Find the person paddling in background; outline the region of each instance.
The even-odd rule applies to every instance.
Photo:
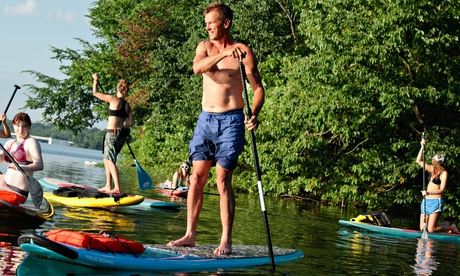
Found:
[[[10,138],[11,136],[10,130],[8,125],[6,116],[5,114],[1,114],[0,116],[0,120],[3,128],[1,132],[0,133],[0,138]]]
[[[43,163],[41,149],[39,142],[30,136],[31,120],[28,114],[21,112],[16,114],[12,121],[14,130],[16,134],[16,139],[11,139],[6,142],[4,147],[6,149],[28,176],[32,176],[33,172],[36,171],[43,170]],[[24,203],[28,196],[29,192],[29,182],[27,178],[6,155],[3,151],[0,154],[0,162],[6,162],[10,163],[6,172],[4,175],[0,175],[0,199],[1,199],[13,204],[20,204]]]
[[[130,132],[133,122],[133,116],[131,108],[126,99],[129,89],[129,85],[126,80],[122,79],[118,81],[116,96],[108,95],[98,91],[99,77],[96,72],[93,76],[93,95],[103,101],[109,103],[109,113],[106,133],[104,137],[104,147],[103,151],[104,157],[104,164],[106,176],[106,183],[104,187],[98,190],[102,192],[117,194],[121,193],[119,171],[116,165],[117,157],[126,141],[129,137]]]
[[[232,253],[232,229],[234,220],[235,200],[232,188],[232,174],[237,165],[238,157],[242,153],[244,145],[244,125],[250,130],[255,130],[258,125],[258,115],[263,105],[265,93],[257,67],[255,55],[249,47],[232,39],[230,33],[233,17],[233,12],[227,5],[219,3],[211,3],[204,11],[205,22],[209,40],[202,41],[198,44],[193,62],[193,72],[202,76],[203,82],[202,111],[198,119],[194,134],[189,147],[189,155],[193,165],[193,169],[187,199],[187,226],[185,235],[177,240],[169,242],[168,246],[195,246],[198,219],[203,203],[203,188],[207,181],[209,171],[212,166],[216,166],[216,180],[220,198],[220,214],[222,229],[220,243],[214,251],[215,255],[226,255]],[[242,96],[243,87],[240,72],[240,60],[244,64],[247,77],[254,94],[252,110],[254,115],[250,118],[245,118],[243,111],[244,104]]]
[[[455,224],[443,223],[438,225],[438,220],[443,210],[444,204],[443,194],[446,188],[448,173],[443,166],[444,156],[440,154],[435,154],[432,159],[432,164],[424,163],[423,149],[426,143],[425,139],[421,139],[421,147],[415,162],[429,173],[429,181],[426,190],[421,191],[423,198],[421,205],[420,228],[423,231],[426,222],[428,232],[447,232],[459,234],[460,233]]]

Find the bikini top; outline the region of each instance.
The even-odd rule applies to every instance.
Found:
[[[126,119],[128,117],[128,113],[125,108],[127,101],[123,99],[121,99],[122,103],[121,108],[117,110],[111,110],[109,107],[109,113],[108,111],[109,116],[113,116],[118,117],[124,119]]]
[[[11,143],[9,148],[7,149],[11,156],[15,159],[17,163],[22,164],[30,164],[31,162],[27,160],[27,158],[26,153],[24,148],[24,144],[27,138],[25,139],[24,139],[22,143],[18,146],[14,152],[11,151],[11,148],[14,143]],[[12,160],[7,156],[4,157],[4,158],[6,162],[12,163]],[[17,141],[16,139],[15,143]]]
[[[431,175],[431,182],[432,182],[437,185],[440,185],[441,184],[440,175],[437,175],[437,176],[433,178]]]

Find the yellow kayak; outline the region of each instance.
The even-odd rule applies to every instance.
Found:
[[[94,208],[105,207],[112,207],[125,206],[136,205],[144,201],[144,196],[138,195],[128,195],[121,197],[113,196],[100,198],[90,197],[73,197],[59,196],[52,193],[54,192],[44,192],[44,196],[49,202],[56,203],[68,206],[79,207],[90,207]]]

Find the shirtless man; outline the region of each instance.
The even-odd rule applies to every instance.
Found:
[[[204,13],[206,28],[210,39],[199,43],[193,63],[194,74],[201,74],[203,78],[203,86],[202,109],[193,137],[190,143],[190,158],[194,167],[190,182],[187,200],[187,226],[185,235],[179,239],[168,243],[169,246],[194,246],[195,244],[198,218],[203,204],[203,188],[207,181],[208,173],[211,167],[216,165],[217,185],[220,196],[220,213],[222,228],[221,242],[213,254],[220,255],[232,254],[232,229],[234,218],[235,200],[231,184],[233,171],[236,167],[238,158],[244,147],[244,124],[248,130],[256,130],[258,125],[257,117],[263,105],[265,93],[257,67],[255,56],[249,47],[232,39],[230,35],[230,29],[232,24],[233,12],[228,6],[218,3],[212,3],[206,8]],[[253,114],[251,118],[245,118],[243,111],[244,104],[242,96],[243,87],[239,67],[239,61],[243,62],[248,80],[254,93],[252,110]]]

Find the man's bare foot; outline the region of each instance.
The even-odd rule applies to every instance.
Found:
[[[214,250],[214,254],[218,256],[223,255],[230,255],[232,252],[232,248],[231,243],[224,243],[220,242],[222,243]]]
[[[191,237],[187,236],[185,236],[181,238],[174,241],[170,241],[167,245],[168,246],[191,246],[191,247],[195,246],[195,239]]]

